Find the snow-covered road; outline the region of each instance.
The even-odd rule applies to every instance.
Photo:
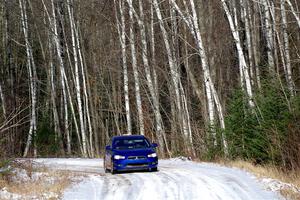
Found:
[[[143,172],[125,173],[113,175],[104,173],[102,163],[102,159],[36,159],[37,162],[42,163],[46,166],[51,168],[75,171],[88,173],[87,177],[78,183],[73,185],[64,192],[63,199],[68,200],[104,200],[108,199],[125,200],[167,199],[174,200],[178,199],[183,200],[191,200],[195,199],[208,200],[269,200],[282,199],[279,195],[270,191],[266,191],[256,178],[250,174],[241,170],[219,166],[214,164],[204,163],[199,163],[188,161],[184,161],[180,159],[162,160],[159,163],[159,172]]]

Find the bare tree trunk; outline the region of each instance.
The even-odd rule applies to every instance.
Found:
[[[82,143],[83,155],[85,157],[87,157],[87,144],[85,128],[83,116],[84,115],[82,105],[81,93],[80,88],[80,77],[77,51],[76,46],[76,38],[75,32],[76,28],[75,26],[74,17],[72,13],[70,0],[67,0],[67,4],[69,16],[71,31],[72,41],[73,53],[74,57],[75,75],[75,87],[77,100],[79,117],[80,126]]]
[[[292,71],[290,55],[289,40],[287,30],[287,22],[285,6],[285,0],[281,0],[280,5],[281,3],[280,10],[281,10],[282,26],[284,42],[284,51],[286,62],[286,75],[287,79],[288,87],[290,91],[290,95],[293,96],[295,95],[295,91],[294,84],[292,76]]]
[[[290,8],[292,13],[296,20],[299,28],[300,30],[300,18],[299,15],[298,17],[299,11],[297,15],[297,13],[294,8],[294,7],[291,2],[290,0],[285,0],[288,4]]]
[[[121,20],[121,24],[120,22],[117,13],[117,9],[115,9],[116,14],[117,26],[119,37],[120,42],[121,46],[122,55],[123,73],[123,77],[125,104],[126,115],[127,123],[127,134],[131,135],[132,133],[131,117],[130,112],[129,92],[128,75],[127,63],[126,54],[126,48],[125,23],[125,19],[123,11],[124,7],[124,2],[121,0],[119,0],[119,8]],[[116,1],[114,0],[115,5],[116,5]]]
[[[144,14],[142,2],[141,0],[139,2],[139,8],[140,16],[138,16],[138,15],[134,9],[131,2],[128,1],[130,8],[135,16],[138,22],[139,28],[140,26],[140,31],[142,46],[142,58],[146,75],[147,84],[150,94],[153,105],[154,113],[156,122],[156,126],[157,136],[159,139],[160,137],[164,138],[165,142],[166,149],[170,157],[170,153],[166,139],[165,132],[164,133],[162,118],[160,113],[159,102],[157,87],[155,84],[157,78],[156,76],[155,69],[153,69],[153,73],[154,81],[152,81],[151,72],[149,64],[148,53],[148,48],[146,38],[146,32],[144,19],[143,12]],[[154,61],[155,63],[155,54],[154,39],[153,26],[153,22],[152,20],[151,29],[151,37],[153,56]],[[164,148],[164,143],[160,144],[160,148]],[[160,151],[164,152],[164,149]],[[152,12],[152,16],[153,18],[153,14]],[[154,63],[152,64],[155,65]]]
[[[252,87],[250,78],[249,73],[249,69],[247,65],[242,47],[238,30],[238,27],[234,24],[232,16],[226,3],[225,0],[221,0],[222,4],[226,14],[230,27],[232,33],[238,53],[240,69],[241,70],[243,70],[239,73],[242,74],[244,77],[246,85],[246,90],[248,97],[248,102],[250,107],[253,108],[254,106],[253,98]]]
[[[78,24],[76,30],[75,28],[76,41],[77,45],[78,53],[81,69],[83,86],[84,102],[85,110],[87,119],[89,135],[89,143],[88,147],[89,151],[89,155],[90,157],[94,157],[93,138],[93,132],[91,119],[89,105],[89,99],[87,83],[86,76],[86,68],[83,59],[83,53],[81,49],[80,41],[79,28],[79,23],[76,24]]]
[[[250,77],[252,85],[254,84],[254,80],[253,82],[254,76],[254,64],[252,50],[252,40],[250,30],[250,25],[249,18],[247,18],[251,16],[251,13],[248,13],[249,9],[247,9],[249,6],[249,2],[245,0],[240,0],[241,7],[242,19],[244,23],[245,30],[246,36],[246,44],[247,48],[249,65]]]
[[[275,72],[275,66],[273,54],[274,46],[273,42],[272,25],[270,11],[271,8],[270,7],[269,0],[262,0],[262,2],[264,9],[264,17],[265,25],[263,31],[264,29],[266,37],[267,45],[267,49],[268,61],[270,72]]]
[[[256,78],[257,86],[260,91],[261,87],[261,80],[260,76],[259,61],[260,63],[259,51],[258,46],[260,38],[259,35],[259,29],[257,21],[258,20],[260,19],[257,19],[255,13],[254,14],[252,17],[253,21],[252,29],[252,33],[253,49],[254,62],[255,68]],[[254,3],[254,11],[255,9],[258,13],[260,9],[259,8],[258,3]]]
[[[35,63],[33,57],[31,43],[30,45],[28,34],[28,25],[26,9],[26,4],[25,0],[19,0],[20,8],[21,11],[22,27],[25,39],[26,52],[27,56],[27,65],[28,69],[30,86],[31,100],[31,114],[30,127],[27,140],[25,149],[22,157],[26,157],[33,139],[35,140],[36,134],[36,125],[37,121],[36,116],[36,99],[37,83],[36,85],[37,77],[36,68]],[[36,145],[34,145],[34,157],[38,156],[37,155]]]
[[[53,31],[53,39],[55,43],[56,47],[56,50],[60,67],[61,82],[62,88],[63,97],[64,113],[64,117],[65,133],[67,136],[67,142],[68,154],[70,154],[71,153],[70,144],[69,128],[68,115],[67,98],[65,88],[65,82],[63,78],[64,64],[62,56],[62,51],[58,36],[57,26],[55,8],[54,2],[55,1],[51,0],[52,8],[52,23],[51,23]],[[58,132],[58,137],[59,143],[63,151],[63,145],[62,136],[61,132]]]
[[[52,108],[54,123],[54,127],[55,133],[59,135],[60,136],[62,135],[61,132],[59,115],[58,114],[56,102],[56,93],[55,76],[55,68],[53,63],[52,48],[52,42],[49,38],[49,47],[50,61],[49,59],[50,65],[50,76],[51,94]],[[61,137],[57,138],[61,141],[62,141],[62,138]],[[49,37],[51,34],[52,33],[49,33]],[[63,147],[62,145],[61,147]]]
[[[139,75],[137,67],[137,62],[135,46],[135,38],[133,28],[134,19],[133,18],[133,11],[132,0],[128,0],[129,6],[130,27],[130,43],[131,51],[132,63],[134,78],[135,86],[136,104],[137,104],[139,127],[141,136],[142,134],[143,136],[145,132],[144,127],[144,121],[142,104],[140,92]]]
[[[152,61],[153,69],[152,67],[153,75],[153,79],[154,91],[156,92],[156,96],[159,102],[158,84],[157,82],[156,65],[157,67],[156,57],[155,43],[154,24],[154,12],[153,5],[151,2],[151,6],[150,10],[151,14],[150,25],[150,41],[151,47]],[[144,13],[142,11],[140,8],[140,13]],[[140,2],[140,6],[142,4],[141,0]]]
[[[157,0],[153,0],[153,4],[159,23],[160,28],[162,33],[163,39],[167,53],[168,62],[170,69],[171,79],[172,83],[172,87],[175,94],[175,99],[176,107],[178,112],[182,111],[181,101],[180,100],[179,81],[179,75],[177,69],[177,68],[171,48],[169,37],[165,27],[164,24],[162,16]],[[162,138],[158,139],[161,140],[162,140]]]
[[[4,118],[6,118],[6,111],[5,100],[2,87],[2,83],[0,81],[0,94],[1,102],[2,110]]]
[[[198,23],[198,19],[197,15],[194,1],[190,0],[191,9],[193,10],[191,15],[188,10],[186,12],[188,16],[186,17],[182,12],[174,0],[171,0],[172,4],[177,11],[183,19],[187,26],[190,30],[196,42],[198,52],[200,56],[202,64],[202,68],[204,75],[204,82],[206,90],[206,95],[208,107],[209,119],[209,123],[212,128],[212,133],[215,146],[216,144],[216,133],[214,129],[215,124],[214,111],[214,105],[216,105],[219,119],[222,130],[225,128],[222,106],[215,88],[211,77],[209,68],[208,61],[202,39]],[[224,154],[227,155],[228,153],[227,143],[224,133],[222,139],[224,150]]]

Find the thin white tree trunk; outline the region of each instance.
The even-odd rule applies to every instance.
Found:
[[[83,154],[83,151],[81,139],[79,130],[76,116],[73,103],[71,92],[68,84],[68,80],[65,72],[65,68],[63,67],[60,68],[61,78],[61,84],[65,86],[67,94],[66,93],[66,98],[68,97],[70,107],[73,118],[75,129],[76,134],[78,138],[78,141],[81,153]],[[43,5],[49,20],[50,25],[52,29],[52,33],[54,33],[55,32],[53,23],[49,14],[46,6],[44,2],[44,0],[42,0]],[[67,149],[68,153],[71,153],[71,137],[69,133],[67,136]],[[64,100],[63,105],[64,103],[64,108],[65,112],[67,112],[67,108],[68,106],[66,102],[66,100]],[[57,42],[55,42],[59,39],[57,37],[53,37],[54,43],[57,44]],[[68,116],[69,115],[65,114],[65,122],[68,117]],[[68,124],[65,124],[65,128],[66,130],[68,128]],[[70,60],[69,52],[68,55],[68,56]],[[59,48],[60,50],[60,46],[59,44]],[[67,47],[67,51],[68,53],[68,49]],[[58,34],[54,35],[57,36],[57,35]]]
[[[154,83],[156,79],[155,77],[156,77],[155,69],[153,69],[153,73],[154,81],[152,81],[151,73],[148,56],[148,47],[146,39],[146,31],[144,21],[144,12],[142,2],[142,0],[139,0],[139,10],[140,16],[137,14],[133,7],[131,3],[129,3],[130,8],[137,19],[140,30],[141,39],[142,47],[142,58],[144,66],[146,77],[146,81],[150,94],[153,106],[154,113],[156,124],[156,128],[157,136],[159,143],[160,147],[159,148],[163,155],[164,151],[164,147],[166,146],[166,149],[169,155],[170,155],[168,144],[166,140],[165,133],[163,127],[162,116],[161,118],[159,103],[158,93]],[[155,56],[154,43],[154,38],[151,38],[152,46],[153,56]],[[152,23],[151,26],[151,37],[154,37],[153,28]],[[164,146],[164,142],[165,140],[165,144]],[[154,62],[153,65],[155,65]],[[152,15],[153,17],[153,12]],[[155,57],[154,60],[155,62]]]
[[[134,19],[133,16],[133,9],[132,0],[128,0],[129,8],[130,28],[129,26],[130,32],[130,43],[131,51],[132,63],[133,71],[135,86],[136,104],[137,104],[139,127],[141,136],[142,134],[143,136],[145,132],[144,127],[144,121],[142,104],[140,92],[139,75],[138,71],[136,54],[135,45],[135,38],[133,28]]]
[[[49,72],[50,70],[50,80],[51,94],[52,108],[54,124],[54,129],[56,134],[61,135],[60,122],[58,113],[57,109],[56,100],[56,92],[55,77],[55,68],[53,63],[52,48],[52,42],[49,38],[49,52],[50,56],[49,61],[50,67]],[[49,33],[50,38],[51,37],[51,33]]]
[[[188,108],[186,96],[182,85],[180,81],[181,99],[183,107],[183,111],[181,115],[183,116],[183,127],[185,130],[183,131],[185,135],[185,138],[187,141],[188,139],[186,147],[187,146],[188,153],[194,156],[195,156],[195,154],[193,142],[192,132],[190,120],[190,116]]]
[[[249,69],[250,73],[250,77],[252,85],[253,85],[254,73],[254,65],[252,49],[252,41],[250,29],[250,22],[248,17],[251,16],[251,13],[248,13],[249,9],[247,9],[249,6],[249,2],[245,0],[240,0],[241,8],[242,18],[244,22],[245,31],[246,35],[246,44],[248,53]]]
[[[89,97],[87,87],[87,83],[86,76],[85,71],[86,73],[85,66],[83,60],[82,52],[80,44],[80,36],[78,32],[79,26],[79,22],[76,29],[75,27],[76,42],[77,44],[78,54],[81,68],[83,87],[83,91],[85,103],[85,107],[87,120],[89,133],[89,148],[90,156],[93,157],[94,157],[93,138],[93,132],[90,114],[89,103]],[[73,18],[74,20],[74,17]]]
[[[285,6],[285,0],[281,0],[280,2],[281,6],[281,11],[282,25],[284,44],[284,51],[286,62],[287,81],[289,90],[290,90],[290,95],[293,96],[295,91],[294,84],[292,76],[292,71],[290,55],[289,40],[287,30],[287,20]]]
[[[209,69],[208,61],[202,39],[199,26],[198,23],[198,19],[195,7],[194,1],[190,0],[190,2],[192,10],[192,18],[195,34],[197,40],[198,48],[200,55],[202,63],[202,66],[204,73],[205,84],[207,89],[208,103],[208,107],[209,112],[214,112],[214,106],[213,101],[214,101],[217,108],[217,111],[220,123],[222,129],[225,129],[225,125],[224,121],[223,112],[220,100],[216,90],[212,81]],[[224,133],[222,133],[222,140],[224,151],[224,153],[227,157],[228,153],[228,147],[226,139]]]
[[[268,0],[262,0],[262,2],[264,9],[264,20],[265,24],[264,29],[266,37],[267,45],[268,64],[269,66],[270,72],[275,72],[275,66],[273,54],[274,46],[273,41],[272,26],[270,10],[271,9]]]
[[[69,129],[68,110],[67,103],[67,99],[65,83],[63,75],[64,69],[65,71],[64,62],[62,56],[62,51],[60,43],[58,36],[57,24],[56,19],[56,15],[54,2],[55,1],[51,0],[52,8],[52,21],[51,26],[52,24],[53,38],[56,46],[56,50],[60,67],[61,84],[62,88],[63,97],[64,117],[65,135],[67,136],[67,151],[69,155],[71,152],[71,145]],[[59,142],[62,142],[62,136],[63,135],[59,134]],[[49,18],[50,22],[51,22],[51,21]]]
[[[158,19],[160,28],[162,33],[163,39],[165,46],[165,48],[167,52],[168,62],[170,69],[171,78],[172,84],[172,88],[174,89],[175,97],[175,101],[177,109],[179,112],[182,110],[180,98],[179,83],[179,77],[176,65],[174,58],[174,56],[171,49],[169,37],[165,27],[164,24],[162,16],[157,0],[153,0],[153,4],[156,15]]]
[[[183,135],[184,135],[185,140],[185,144],[187,147],[189,152],[191,152],[189,141],[189,134],[190,136],[188,124],[191,124],[187,121],[189,118],[185,112],[184,111],[184,107],[185,101],[184,103],[185,97],[185,93],[181,83],[180,74],[179,69],[177,72],[178,76],[178,80],[180,98],[180,102],[181,106],[179,108],[178,112],[180,113],[185,113],[185,114],[180,115],[178,115],[179,120]],[[176,68],[179,68],[176,66],[179,66],[179,62],[178,58],[179,54],[178,34],[178,27],[176,9],[171,6],[170,12],[171,28],[170,28],[172,32],[171,37],[171,47],[172,53]]]
[[[67,0],[67,5],[69,17],[71,31],[72,43],[74,59],[75,73],[75,86],[77,101],[78,106],[78,110],[80,126],[82,143],[83,155],[85,157],[87,157],[87,144],[85,128],[83,116],[83,111],[82,104],[81,93],[80,88],[81,90],[80,81],[80,77],[77,51],[76,46],[75,25],[72,13],[70,0]]]
[[[195,7],[195,4],[193,0],[190,0],[190,2],[192,10],[192,16],[187,10],[188,15],[187,17],[184,15],[174,0],[171,0],[172,4],[184,21],[189,29],[190,29],[192,34],[195,39],[202,64],[202,68],[204,75],[204,82],[205,84],[207,101],[209,117],[209,122],[210,126],[214,126],[215,121],[214,116],[214,102],[216,106],[221,127],[221,128],[225,128],[225,126],[222,107],[218,95],[216,91],[210,74],[208,62],[201,35],[198,23],[198,19]],[[224,133],[222,136],[222,140],[224,149],[224,153],[227,155],[228,154],[227,143]],[[214,144],[216,144],[216,139],[215,141],[216,135],[214,129],[212,129],[212,132],[214,140]]]
[[[242,47],[238,30],[238,27],[235,26],[233,20],[232,16],[226,3],[225,0],[221,0],[222,4],[226,14],[230,27],[233,37],[235,41],[235,44],[238,52],[238,56],[239,60],[240,70],[242,70],[241,74],[245,75],[244,76],[246,88],[246,90],[248,97],[248,103],[251,108],[255,107],[254,106],[253,98],[252,87],[250,78],[249,73],[249,69],[247,65]]]
[[[233,10],[234,26],[236,27],[240,26],[238,24],[238,18],[236,2],[235,0],[231,3],[233,4],[232,8]],[[244,90],[245,87],[245,83],[244,79],[245,80],[242,66],[243,65],[239,64],[240,78],[241,87],[244,92],[245,88]]]
[[[124,7],[124,2],[121,0],[119,0],[119,9],[120,13],[121,21],[120,23],[117,13],[117,9],[115,9],[116,20],[117,22],[117,26],[119,37],[120,42],[121,46],[122,57],[123,71],[123,82],[125,103],[125,107],[127,123],[127,134],[131,135],[132,134],[131,117],[130,110],[129,93],[128,74],[127,62],[126,55],[126,46],[125,23],[125,19],[123,11]],[[116,1],[114,0],[115,5],[116,5]]]
[[[291,10],[291,11],[297,22],[297,24],[300,30],[300,17],[298,16],[299,12],[297,13],[294,8],[294,7],[291,2],[290,0],[286,0],[286,1],[288,4]]]
[[[31,114],[30,127],[26,144],[25,149],[22,157],[26,157],[28,153],[31,144],[34,137],[36,137],[36,125],[37,121],[36,116],[36,93],[37,87],[36,83],[37,79],[36,68],[34,61],[32,52],[32,48],[29,41],[28,32],[28,26],[26,8],[26,2],[23,0],[19,0],[20,7],[21,13],[22,28],[23,30],[25,41],[26,50],[27,58],[27,62],[29,77],[30,86],[31,100]],[[37,154],[36,145],[34,145],[34,155],[36,158]]]
[[[253,18],[252,34],[253,44],[253,51],[254,61],[256,76],[256,80],[259,91],[261,88],[261,83],[260,72],[259,65],[260,59],[259,54],[259,50],[257,46],[258,46],[260,38],[258,33],[259,31],[259,29],[256,16],[254,13]],[[254,10],[260,10],[257,3],[255,3],[254,6]]]
[[[150,13],[151,11],[150,28],[150,41],[151,47],[152,61],[153,69],[152,67],[153,75],[153,81],[154,87],[156,94],[157,99],[159,100],[158,86],[157,79],[156,68],[155,68],[157,63],[156,62],[156,58],[155,41],[154,24],[154,13],[153,4],[151,4]],[[140,4],[142,4],[141,1],[142,0],[140,0]],[[140,12],[141,14],[141,9]]]
[[[6,118],[6,111],[5,100],[2,87],[2,83],[0,81],[0,92],[1,102],[2,110],[4,118]]]

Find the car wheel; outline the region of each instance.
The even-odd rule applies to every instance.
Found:
[[[112,162],[111,167],[110,171],[111,173],[112,174],[116,174],[117,172],[118,171],[114,169],[114,165],[112,160],[111,164]]]
[[[154,168],[152,168],[151,171],[154,172],[158,171],[158,168],[156,167]]]
[[[105,173],[108,173],[108,169],[107,169],[105,160],[104,158],[103,164]]]

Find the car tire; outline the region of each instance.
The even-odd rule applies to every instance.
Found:
[[[158,168],[156,167],[154,168],[152,168],[151,171],[153,172],[157,172],[158,170]]]
[[[104,159],[103,164],[105,173],[108,173],[108,169],[107,169],[105,160]]]
[[[112,175],[116,174],[117,172],[118,171],[114,169],[114,166],[113,161],[111,161],[112,165],[111,163],[111,167],[110,171]]]

